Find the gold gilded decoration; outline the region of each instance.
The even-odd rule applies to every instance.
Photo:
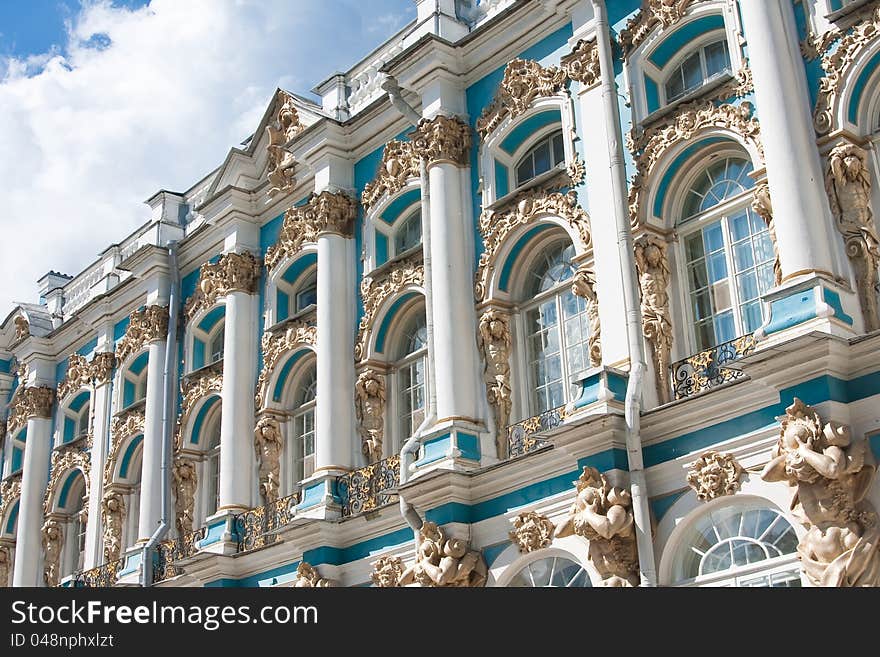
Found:
[[[521,553],[528,553],[548,547],[552,542],[555,528],[554,524],[545,516],[533,511],[519,514],[512,522],[514,528],[509,534],[510,538],[517,546]]]
[[[735,494],[739,489],[743,469],[732,454],[707,451],[691,465],[687,473],[687,482],[695,492],[699,500],[708,501],[723,496]]]
[[[306,562],[302,561],[297,568],[297,576],[291,587],[298,587],[314,588],[331,587],[335,585],[333,581],[325,578],[321,577],[317,569]]]
[[[189,424],[190,417],[198,401],[213,394],[218,396],[222,393],[223,375],[221,363],[214,364],[182,379],[180,386],[182,399],[175,438],[175,450],[183,448],[183,432]]]
[[[11,403],[7,425],[9,433],[13,433],[25,425],[30,418],[50,418],[52,406],[55,399],[55,390],[49,387],[39,386],[30,386],[17,391]]]
[[[596,39],[582,40],[576,44],[571,53],[561,59],[561,67],[569,79],[577,81],[584,85],[584,88],[589,88],[600,82],[601,74],[597,43]]]
[[[481,315],[479,322],[478,345],[484,360],[483,378],[486,388],[488,401],[493,411],[496,431],[496,446],[498,458],[502,460],[508,458],[508,443],[507,438],[512,402],[510,355],[512,347],[512,337],[509,316],[497,310],[491,309]]]
[[[283,329],[275,332],[266,331],[261,338],[261,350],[263,363],[256,386],[255,406],[258,410],[262,407],[264,400],[268,401],[268,386],[274,370],[284,354],[288,353],[301,345],[315,346],[317,341],[317,330],[315,326],[298,320],[285,323]]]
[[[288,209],[285,213],[278,239],[266,252],[265,263],[268,270],[273,271],[279,263],[287,257],[297,254],[305,243],[316,242],[319,235],[325,233],[332,233],[351,238],[353,233],[354,221],[357,215],[357,201],[346,194],[330,192],[326,190],[317,195],[313,193],[306,204]]]
[[[168,308],[163,306],[153,305],[140,310],[136,310],[129,315],[129,323],[125,334],[116,349],[117,362],[122,363],[131,355],[137,352],[150,343],[167,339],[169,317]]]
[[[294,175],[296,164],[293,154],[286,150],[286,145],[297,135],[304,130],[292,97],[281,90],[275,103],[280,105],[266,127],[267,141],[267,177],[270,187],[267,194],[271,197],[293,190],[295,181]]]
[[[875,227],[871,206],[871,182],[866,151],[852,143],[845,142],[836,145],[829,155],[825,184],[838,230],[843,236],[847,255],[852,264],[859,299],[864,319],[866,333],[880,329],[877,298],[878,284],[878,271],[880,267],[880,238]]]
[[[380,199],[387,194],[389,196],[393,195],[405,187],[407,181],[413,178],[420,178],[420,158],[412,142],[392,140],[385,145],[376,178],[365,186],[361,199],[362,204],[367,211]]]
[[[105,466],[103,479],[105,486],[111,483],[116,464],[119,457],[120,447],[126,439],[143,433],[145,424],[145,418],[143,406],[126,412],[113,418],[110,428],[110,445]]]
[[[94,384],[97,386],[108,383],[111,379],[112,373],[117,364],[116,355],[112,352],[101,352],[94,355],[90,364],[90,370],[89,374]]]
[[[373,570],[371,574],[371,579],[375,587],[382,588],[396,587],[400,586],[400,580],[404,571],[404,563],[399,557],[383,556],[373,563]]]
[[[434,522],[426,521],[421,527],[417,540],[415,563],[404,571],[399,580],[401,586],[413,585],[420,587],[481,587],[485,585],[488,572],[486,564],[480,552],[470,549],[467,541],[457,538],[447,536],[445,531]]]
[[[602,578],[604,586],[637,586],[639,574],[631,496],[629,492],[621,488],[611,486],[603,474],[591,467],[584,467],[582,475],[575,483],[577,490],[576,500],[570,509],[568,518],[556,528],[555,537],[577,535],[589,540],[589,558]]]
[[[360,321],[355,346],[355,360],[361,360],[366,356],[368,339],[377,312],[385,300],[411,286],[421,287],[424,283],[424,276],[423,255],[421,249],[415,253],[395,263],[390,269],[382,271],[376,278],[372,276],[366,276],[361,280],[360,290],[364,308],[364,313]]]
[[[370,464],[381,460],[383,455],[384,416],[386,397],[385,379],[382,375],[371,369],[367,369],[359,375],[355,385],[355,408],[362,444],[362,451]]]
[[[576,192],[572,191],[565,193],[532,189],[519,194],[511,205],[500,211],[485,210],[479,218],[479,229],[483,240],[484,250],[479,259],[475,285],[475,296],[477,301],[482,301],[488,295],[488,284],[498,252],[508,235],[517,228],[549,216],[556,216],[567,222],[580,238],[582,249],[586,250],[592,246],[589,215],[578,205]]]
[[[280,459],[284,443],[279,423],[274,417],[266,416],[261,418],[256,424],[254,432],[254,444],[258,459],[259,492],[265,506],[274,504],[279,497],[280,485]]]
[[[535,61],[530,60],[514,59],[507,66],[499,88],[494,99],[485,109],[476,123],[476,129],[483,139],[495,129],[507,116],[516,117],[524,113],[537,98],[552,96],[565,90],[568,80],[566,72],[554,66],[543,67]],[[580,55],[575,55],[573,61],[575,65]]]
[[[179,536],[189,535],[193,530],[193,519],[195,495],[198,479],[195,463],[187,458],[176,457],[172,467],[173,488],[175,496],[175,523]]]
[[[671,352],[673,336],[668,290],[671,275],[667,255],[667,246],[665,241],[650,234],[643,234],[635,243],[635,257],[639,278],[643,332],[649,343],[656,376],[656,390],[661,404],[669,402],[671,394],[668,373],[668,369],[671,362]]]
[[[84,499],[88,498],[89,493],[91,458],[89,454],[83,450],[73,446],[66,445],[52,450],[49,482],[45,493],[43,506],[44,514],[48,515],[52,510],[52,500],[59,490],[67,474],[76,469],[80,470],[85,483]]]
[[[875,510],[867,497],[876,471],[876,462],[866,439],[853,437],[849,427],[832,421],[825,423],[814,409],[796,398],[781,420],[780,435],[770,460],[760,475],[765,481],[786,481],[793,492],[792,511],[808,530],[800,540],[797,550],[805,573],[814,586],[845,587],[880,586],[880,525]]]
[[[782,281],[782,275],[781,264],[773,219],[772,206],[768,183],[765,180],[756,185],[752,205],[752,210],[762,217],[767,225],[770,238],[773,246],[774,258],[774,276],[776,285],[780,285]]]
[[[92,377],[89,364],[85,357],[75,353],[69,355],[67,370],[64,379],[58,384],[57,391],[57,398],[60,400],[66,399],[67,395],[91,384]]]
[[[43,550],[44,560],[44,581],[48,587],[56,587],[59,585],[61,561],[61,554],[64,546],[63,533],[63,528],[60,522],[54,518],[48,518],[41,529],[41,542]]]
[[[185,314],[190,321],[198,313],[211,307],[220,299],[235,291],[256,294],[258,287],[261,264],[258,258],[249,252],[236,253],[230,252],[222,255],[216,263],[204,263],[201,268],[195,292],[185,303]]]
[[[636,15],[628,21],[625,28],[620,32],[619,41],[626,57],[645,40],[656,27],[667,28],[671,26],[683,17],[690,6],[703,0],[644,0],[642,6]]]
[[[118,561],[121,555],[123,527],[126,509],[124,498],[120,492],[112,490],[107,490],[104,495],[101,502],[101,515],[103,531],[103,549],[105,563]]]
[[[839,41],[832,52],[827,52],[822,56],[821,65],[826,75],[820,79],[816,105],[813,116],[814,128],[818,134],[823,135],[842,127],[835,124],[835,108],[839,100],[843,82],[850,74],[854,62],[861,53],[872,47],[880,36],[880,5],[867,16],[854,25],[852,29]],[[829,48],[835,41],[819,43]]]
[[[458,118],[439,115],[431,119],[421,119],[411,136],[414,148],[426,161],[427,166],[443,162],[450,163],[460,166],[467,166],[469,154],[472,143],[471,128]]]
[[[577,186],[584,182],[586,175],[586,166],[583,160],[582,161],[576,153],[573,159],[566,168],[566,172],[572,185]]]
[[[12,571],[13,563],[13,556],[11,550],[11,546],[5,545],[0,545],[0,588],[4,588],[10,586],[10,575]]]
[[[596,291],[596,277],[594,271],[586,265],[581,265],[575,272],[571,289],[573,294],[585,300],[590,333],[588,340],[590,367],[598,367],[602,364],[601,341],[601,333],[598,298]]]

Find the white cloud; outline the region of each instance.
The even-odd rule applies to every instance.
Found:
[[[0,61],[5,76],[0,82],[0,268],[0,318],[10,310],[12,301],[36,301],[36,280],[50,269],[77,274],[111,243],[120,241],[147,218],[148,208],[141,202],[159,189],[184,190],[222,162],[227,150],[251,133],[277,85],[303,94],[334,71],[347,68],[413,16],[413,0],[337,0],[322,2],[299,0],[153,0],[149,6],[135,11],[114,7],[104,0],[87,2],[68,25],[68,43],[23,60]]]

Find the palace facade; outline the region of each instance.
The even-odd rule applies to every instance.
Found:
[[[880,487],[873,476],[880,447],[880,242],[873,207],[880,207],[880,2],[850,0],[416,0],[418,18],[352,68],[318,84],[309,98],[278,89],[251,136],[184,192],[161,190],[149,198],[150,220],[73,277],[51,271],[38,281],[39,303],[18,303],[0,324],[0,402],[4,417],[0,510],[0,585],[23,586],[859,586],[880,584]]]

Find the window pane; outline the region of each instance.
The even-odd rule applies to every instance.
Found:
[[[748,215],[749,214],[744,211],[735,215],[730,218],[730,228],[733,241],[737,242],[748,237],[751,233]]]
[[[753,254],[751,240],[734,245],[734,260],[736,271],[742,271],[754,267],[755,264]]]
[[[667,103],[672,102],[684,94],[684,88],[681,71],[680,69],[676,69],[666,84],[666,99]]]
[[[754,331],[762,325],[762,315],[760,303],[759,301],[753,301],[743,306],[741,311],[743,326],[746,333],[749,333]]]
[[[709,45],[705,49],[705,55],[708,78],[729,68],[729,59],[726,41],[720,41]]]
[[[723,236],[720,222],[716,222],[703,230],[703,235],[707,250],[711,252],[722,250],[724,246]]]
[[[693,261],[702,257],[704,253],[702,235],[698,233],[687,238],[687,250],[688,260]]]
[[[549,170],[551,166],[550,157],[550,150],[549,143],[545,142],[538,146],[534,152],[534,160],[535,174],[536,176]]]
[[[553,143],[554,165],[564,162],[565,158],[564,151],[564,145],[562,133],[557,133],[553,138]]]
[[[712,283],[716,283],[727,278],[728,274],[727,269],[727,263],[725,253],[722,251],[711,255],[708,260],[709,279]]]
[[[738,276],[737,279],[738,290],[740,298],[740,302],[745,302],[750,301],[758,297],[759,293],[756,272],[750,272]]]
[[[682,65],[682,72],[684,80],[685,91],[689,91],[697,87],[702,83],[703,79],[701,68],[699,52],[697,52],[686,59]]]
[[[689,267],[689,280],[692,290],[699,290],[706,287],[708,284],[708,273],[705,265],[705,261],[701,261]]]
[[[715,327],[717,343],[720,344],[737,338],[736,333],[733,315],[730,311],[715,316]]]
[[[527,155],[522,162],[517,168],[517,179],[518,185],[521,185],[534,177],[534,173],[531,155]]]

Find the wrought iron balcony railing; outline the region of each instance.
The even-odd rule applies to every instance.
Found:
[[[153,582],[157,583],[176,576],[181,572],[175,565],[178,561],[192,556],[198,552],[197,542],[205,538],[206,534],[206,526],[178,538],[162,541],[158,547],[158,557],[154,571]]]
[[[278,499],[274,503],[254,508],[235,517],[235,526],[238,537],[238,552],[246,552],[270,545],[278,539],[277,532],[291,521],[294,515],[296,505],[300,502],[298,492],[286,497]]]
[[[514,458],[534,451],[551,443],[534,435],[549,430],[559,426],[565,418],[565,407],[561,406],[544,412],[536,416],[521,421],[508,427],[508,458]]]
[[[675,400],[683,399],[744,376],[743,371],[723,366],[753,352],[756,344],[753,334],[749,334],[721,344],[670,365],[673,394]]]
[[[337,480],[339,494],[342,500],[342,516],[346,517],[373,510],[393,502],[394,492],[390,489],[395,489],[399,485],[400,467],[400,455],[394,455],[387,458],[341,476]]]
[[[76,574],[73,585],[77,587],[96,588],[108,588],[114,586],[118,578],[118,574],[124,563],[124,559],[119,559]]]

